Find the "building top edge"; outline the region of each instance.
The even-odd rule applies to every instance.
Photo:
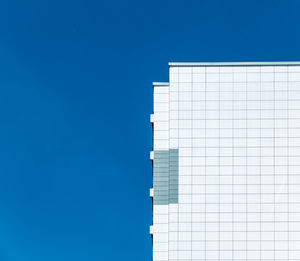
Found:
[[[152,85],[155,86],[169,86],[169,83],[167,82],[153,82]]]
[[[169,62],[169,66],[181,67],[182,66],[274,66],[293,65],[300,65],[300,61],[282,61],[280,62]]]

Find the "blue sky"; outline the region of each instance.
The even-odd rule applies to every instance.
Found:
[[[168,81],[168,61],[287,61],[300,60],[300,34],[299,1],[254,0],[248,1],[218,1],[214,0],[182,1],[135,1],[47,0],[39,1],[1,0],[0,5],[0,213],[0,261],[41,261],[151,260],[151,240],[148,233],[151,222],[151,201],[147,195],[151,186],[151,163],[149,157],[152,136],[149,115],[152,111],[152,81]]]

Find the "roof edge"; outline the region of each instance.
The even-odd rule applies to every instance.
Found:
[[[169,86],[169,82],[153,82],[152,85],[155,86]]]
[[[182,66],[259,66],[269,66],[273,65],[274,66],[293,65],[300,65],[300,61],[284,61],[280,62],[170,62],[168,63],[169,67],[173,66],[177,67]]]

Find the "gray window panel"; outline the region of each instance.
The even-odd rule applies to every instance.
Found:
[[[154,164],[152,165],[157,166],[163,166],[167,167],[169,163],[169,161],[155,161],[154,159]]]
[[[158,167],[163,167],[168,168],[169,166],[169,161],[163,162],[165,161],[155,161],[154,159],[154,163],[153,166]]]
[[[155,151],[154,154],[154,160],[168,160],[169,159],[169,155],[164,153],[165,154],[157,154],[157,151]]]
[[[159,190],[154,191],[154,196],[155,194],[156,199],[163,200],[161,199],[166,199],[167,201],[168,194],[168,190],[161,190],[157,189]]]
[[[169,177],[169,203],[178,203],[178,150],[176,150],[172,149],[171,151],[170,149],[170,156]]]
[[[156,150],[155,153],[155,155],[169,155],[169,150]]]
[[[175,189],[169,189],[169,193],[173,195],[176,194],[178,195],[178,189],[177,188]]]
[[[173,149],[166,151],[154,151],[153,172],[153,179],[154,197],[153,201],[155,205],[166,205],[170,203],[178,203],[178,150]]]
[[[170,191],[166,188],[162,187],[157,187],[155,191],[154,189],[154,194],[157,195],[163,195],[168,196],[169,192]]]
[[[164,176],[169,177],[169,171],[167,171],[163,170],[163,172],[161,169],[159,177],[160,176]]]
[[[162,162],[169,161],[169,158],[167,157],[160,157],[156,155],[154,158],[154,160],[156,160],[158,162]]]
[[[154,158],[161,159],[167,159],[169,154],[168,150],[166,153],[158,153],[158,151],[155,151],[154,154]]]
[[[169,158],[164,156],[162,157],[155,155],[157,156],[153,158],[156,159],[158,161],[168,161],[169,159]]]
[[[171,149],[170,152],[170,157],[174,157],[174,158],[178,157],[178,150]]]
[[[156,191],[155,193],[154,191],[155,198],[153,199],[158,200],[166,200],[167,202],[168,198],[168,191]]]
[[[157,181],[152,184],[157,188],[166,188],[166,190],[168,190],[168,186],[169,182],[167,181]]]
[[[169,173],[169,168],[168,167],[164,168],[160,167],[154,167],[153,170],[155,172],[165,172]]]
[[[159,184],[154,184],[155,188],[156,186],[156,191],[159,190],[169,191],[168,182],[165,182],[165,184],[161,183],[158,185]]]
[[[159,192],[160,193],[164,193],[168,194],[169,190],[168,187],[164,186],[160,186],[156,187],[156,189],[154,191],[154,193]]]
[[[154,176],[153,179],[154,181],[159,180],[169,180],[169,173],[160,173],[162,174],[158,177],[159,176]]]
[[[166,170],[159,169],[155,169],[154,171],[153,169],[153,174],[159,173],[160,175],[159,176],[169,176],[169,172],[167,168],[167,172]],[[158,175],[155,176],[157,177]]]
[[[162,199],[156,199],[155,201],[154,199],[154,204],[157,205],[167,205],[168,204],[168,200]]]
[[[164,186],[168,187],[169,183],[169,179],[167,178],[157,178],[153,180],[153,181],[154,186]]]
[[[158,175],[154,176],[154,180],[158,180],[167,181],[169,180],[169,175],[166,175],[169,173],[162,173],[162,175]]]

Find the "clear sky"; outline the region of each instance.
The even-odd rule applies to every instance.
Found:
[[[64,0],[1,0],[0,5],[0,261],[93,261],[128,260],[132,261],[151,260],[151,240],[148,227],[151,223],[151,201],[148,195],[152,180],[149,153],[151,149],[152,135],[149,115],[152,111],[152,81],[168,81],[168,61],[287,61],[300,60],[300,1],[276,0],[227,1],[205,0],[191,1],[135,0],[118,1]]]

